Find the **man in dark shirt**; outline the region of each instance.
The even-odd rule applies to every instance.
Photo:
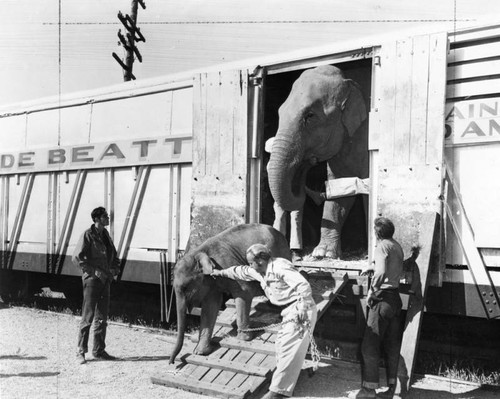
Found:
[[[90,213],[94,224],[82,234],[76,246],[73,257],[73,262],[80,267],[83,273],[82,278],[83,290],[82,316],[78,336],[78,342],[77,363],[82,364],[86,363],[85,354],[88,350],[88,343],[91,324],[94,324],[94,331],[93,354],[94,358],[105,360],[112,360],[116,359],[105,351],[105,341],[110,298],[110,286],[115,276],[119,274],[120,268],[116,250],[111,238],[105,227],[109,225],[109,216],[104,207],[97,207]]]
[[[371,398],[392,398],[395,393],[397,372],[401,342],[399,329],[402,304],[399,293],[399,283],[403,270],[403,251],[399,243],[392,238],[395,230],[393,223],[387,218],[380,217],[375,219],[374,226],[377,242],[374,253],[374,264],[363,270],[362,274],[373,272],[370,288],[367,294],[367,300],[369,308],[366,327],[362,345],[363,371],[362,388],[356,395],[356,399]],[[380,346],[383,341],[386,358],[387,380],[389,387],[386,391],[376,394],[375,390],[379,385],[379,370]]]

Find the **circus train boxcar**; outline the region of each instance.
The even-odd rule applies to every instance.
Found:
[[[55,284],[60,278],[79,277],[79,271],[71,263],[71,254],[81,232],[91,224],[90,211],[101,204],[111,212],[110,230],[122,261],[121,281],[147,284],[169,284],[170,274],[159,266],[172,266],[189,243],[194,246],[230,225],[248,222],[273,223],[272,199],[267,186],[265,141],[276,133],[277,110],[287,96],[293,82],[304,69],[327,64],[337,66],[360,85],[370,114],[367,122],[370,165],[370,192],[367,211],[356,207],[345,228],[346,244],[371,254],[374,243],[371,223],[376,215],[390,216],[397,226],[396,238],[402,243],[408,260],[417,247],[421,257],[429,266],[422,275],[409,274],[409,284],[417,276],[428,287],[428,310],[490,318],[499,316],[498,294],[500,283],[500,185],[499,181],[500,116],[500,26],[492,25],[458,31],[411,34],[399,39],[374,37],[178,74],[2,108],[0,116],[0,238],[2,289],[4,296],[20,275],[36,276],[31,281]],[[317,207],[305,203],[304,245],[315,245],[321,222]],[[318,187],[326,178],[321,166],[311,172],[308,184]]]

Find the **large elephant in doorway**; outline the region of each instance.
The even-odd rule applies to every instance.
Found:
[[[288,211],[301,209],[305,199],[305,181],[308,170],[318,162],[327,161],[327,176],[329,180],[344,177],[352,177],[367,178],[369,173],[368,143],[366,126],[361,127],[367,116],[365,101],[357,84],[353,80],[345,79],[341,70],[333,66],[325,65],[304,71],[294,83],[288,97],[279,110],[279,126],[273,145],[269,162],[267,166],[270,189],[274,200],[284,209]],[[355,198],[351,196],[325,201],[321,225],[321,239],[311,255],[317,257],[329,257],[336,258],[341,255],[340,236],[342,227]]]
[[[223,292],[230,293],[235,299],[237,318],[237,325],[239,329],[249,329],[249,315],[252,298],[257,295],[263,295],[260,285],[256,282],[237,281],[226,278],[213,279],[209,274],[213,267],[226,268],[231,266],[247,264],[246,251],[252,245],[258,243],[266,245],[271,251],[273,257],[281,257],[291,260],[291,254],[286,238],[279,232],[270,226],[262,224],[242,224],[230,228],[207,240],[196,248],[188,251],[176,264],[174,268],[174,280],[173,284],[176,296],[178,332],[175,346],[168,362],[173,363],[183,344],[186,325],[186,311],[196,305],[201,307],[201,315],[199,335],[199,340],[194,352],[204,356],[212,351],[211,339],[218,312],[221,306]],[[244,333],[240,333],[238,338],[248,340],[250,337]]]

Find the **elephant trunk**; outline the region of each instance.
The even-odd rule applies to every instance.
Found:
[[[304,163],[302,147],[299,142],[283,137],[279,131],[274,141],[269,163],[267,167],[269,184],[272,196],[277,204],[285,210],[290,211],[298,210],[302,208],[305,200],[305,181],[307,173],[311,166],[308,161]]]
[[[169,361],[169,364],[173,364],[183,345],[186,327],[186,310],[187,312],[186,298],[182,295],[176,290],[176,299],[177,321],[177,338],[175,346],[172,351]]]

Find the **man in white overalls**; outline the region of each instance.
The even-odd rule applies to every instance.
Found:
[[[256,244],[247,249],[247,260],[250,265],[234,266],[224,270],[214,269],[211,275],[231,278],[235,280],[254,281],[259,281],[266,296],[272,304],[283,307],[281,314],[283,321],[276,340],[276,369],[273,375],[269,391],[262,399],[273,399],[291,396],[299,376],[307,351],[310,341],[308,330],[312,333],[317,319],[317,312],[316,305],[313,299],[311,286],[308,282],[297,270],[289,260],[282,258],[272,258],[270,251],[265,245]],[[304,327],[304,322],[310,323],[310,328]],[[285,322],[292,319],[292,322]]]

